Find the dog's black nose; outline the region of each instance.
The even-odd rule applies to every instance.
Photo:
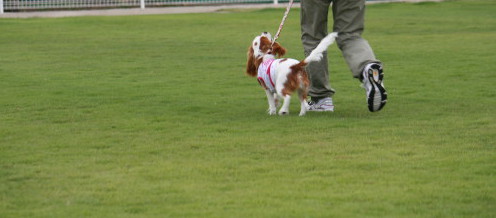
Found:
[[[268,32],[263,32],[263,34],[268,34]]]

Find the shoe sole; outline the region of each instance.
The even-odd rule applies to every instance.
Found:
[[[308,109],[310,110],[306,110],[309,112],[334,112],[334,109]]]
[[[369,72],[368,75],[368,79],[371,84],[372,84],[372,88],[369,93],[367,97],[368,107],[369,111],[374,112],[381,110],[385,105],[387,102],[387,93],[385,89],[381,84],[384,76],[383,72],[378,71],[376,76],[375,77],[374,79],[374,75]]]

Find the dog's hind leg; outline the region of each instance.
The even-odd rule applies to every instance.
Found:
[[[307,96],[305,91],[301,90],[298,91],[299,96],[299,100],[300,100],[301,107],[300,111],[299,116],[304,116],[306,113],[308,106],[308,102],[307,104],[306,98]]]

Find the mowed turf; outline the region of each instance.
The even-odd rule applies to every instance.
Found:
[[[378,113],[368,113],[364,91],[352,77],[335,44],[329,50],[332,86],[336,89],[334,113],[309,113],[304,117],[297,117],[299,106],[295,98],[292,103],[290,116],[268,116],[265,95],[255,80],[244,75],[247,48],[254,36],[263,31],[276,32],[284,9],[226,11],[222,13],[108,17],[82,17],[51,19],[0,19],[0,217],[496,217],[496,103],[495,72],[496,4],[492,1],[475,1],[451,1],[439,3],[369,5],[367,10],[365,35],[379,59],[385,63],[385,85],[389,93],[388,105]],[[288,49],[287,57],[302,59],[303,53],[300,41],[299,9],[293,8],[278,42]]]

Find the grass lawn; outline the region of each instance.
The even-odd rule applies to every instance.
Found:
[[[385,84],[389,94],[388,105],[378,113],[368,113],[364,91],[352,77],[337,47],[333,45],[329,50],[332,86],[336,89],[334,113],[309,113],[304,117],[298,117],[299,105],[294,98],[289,116],[267,116],[265,95],[255,80],[244,75],[247,48],[253,37],[263,31],[276,32],[284,9],[229,11],[223,13],[138,16],[11,19],[0,19],[0,217],[496,217],[496,76],[494,62],[496,58],[496,5],[493,1],[479,0],[410,4],[405,3],[370,5],[367,12],[365,37],[385,64]],[[288,51],[287,57],[303,59],[303,51],[300,40],[299,9],[292,9],[279,41]]]

